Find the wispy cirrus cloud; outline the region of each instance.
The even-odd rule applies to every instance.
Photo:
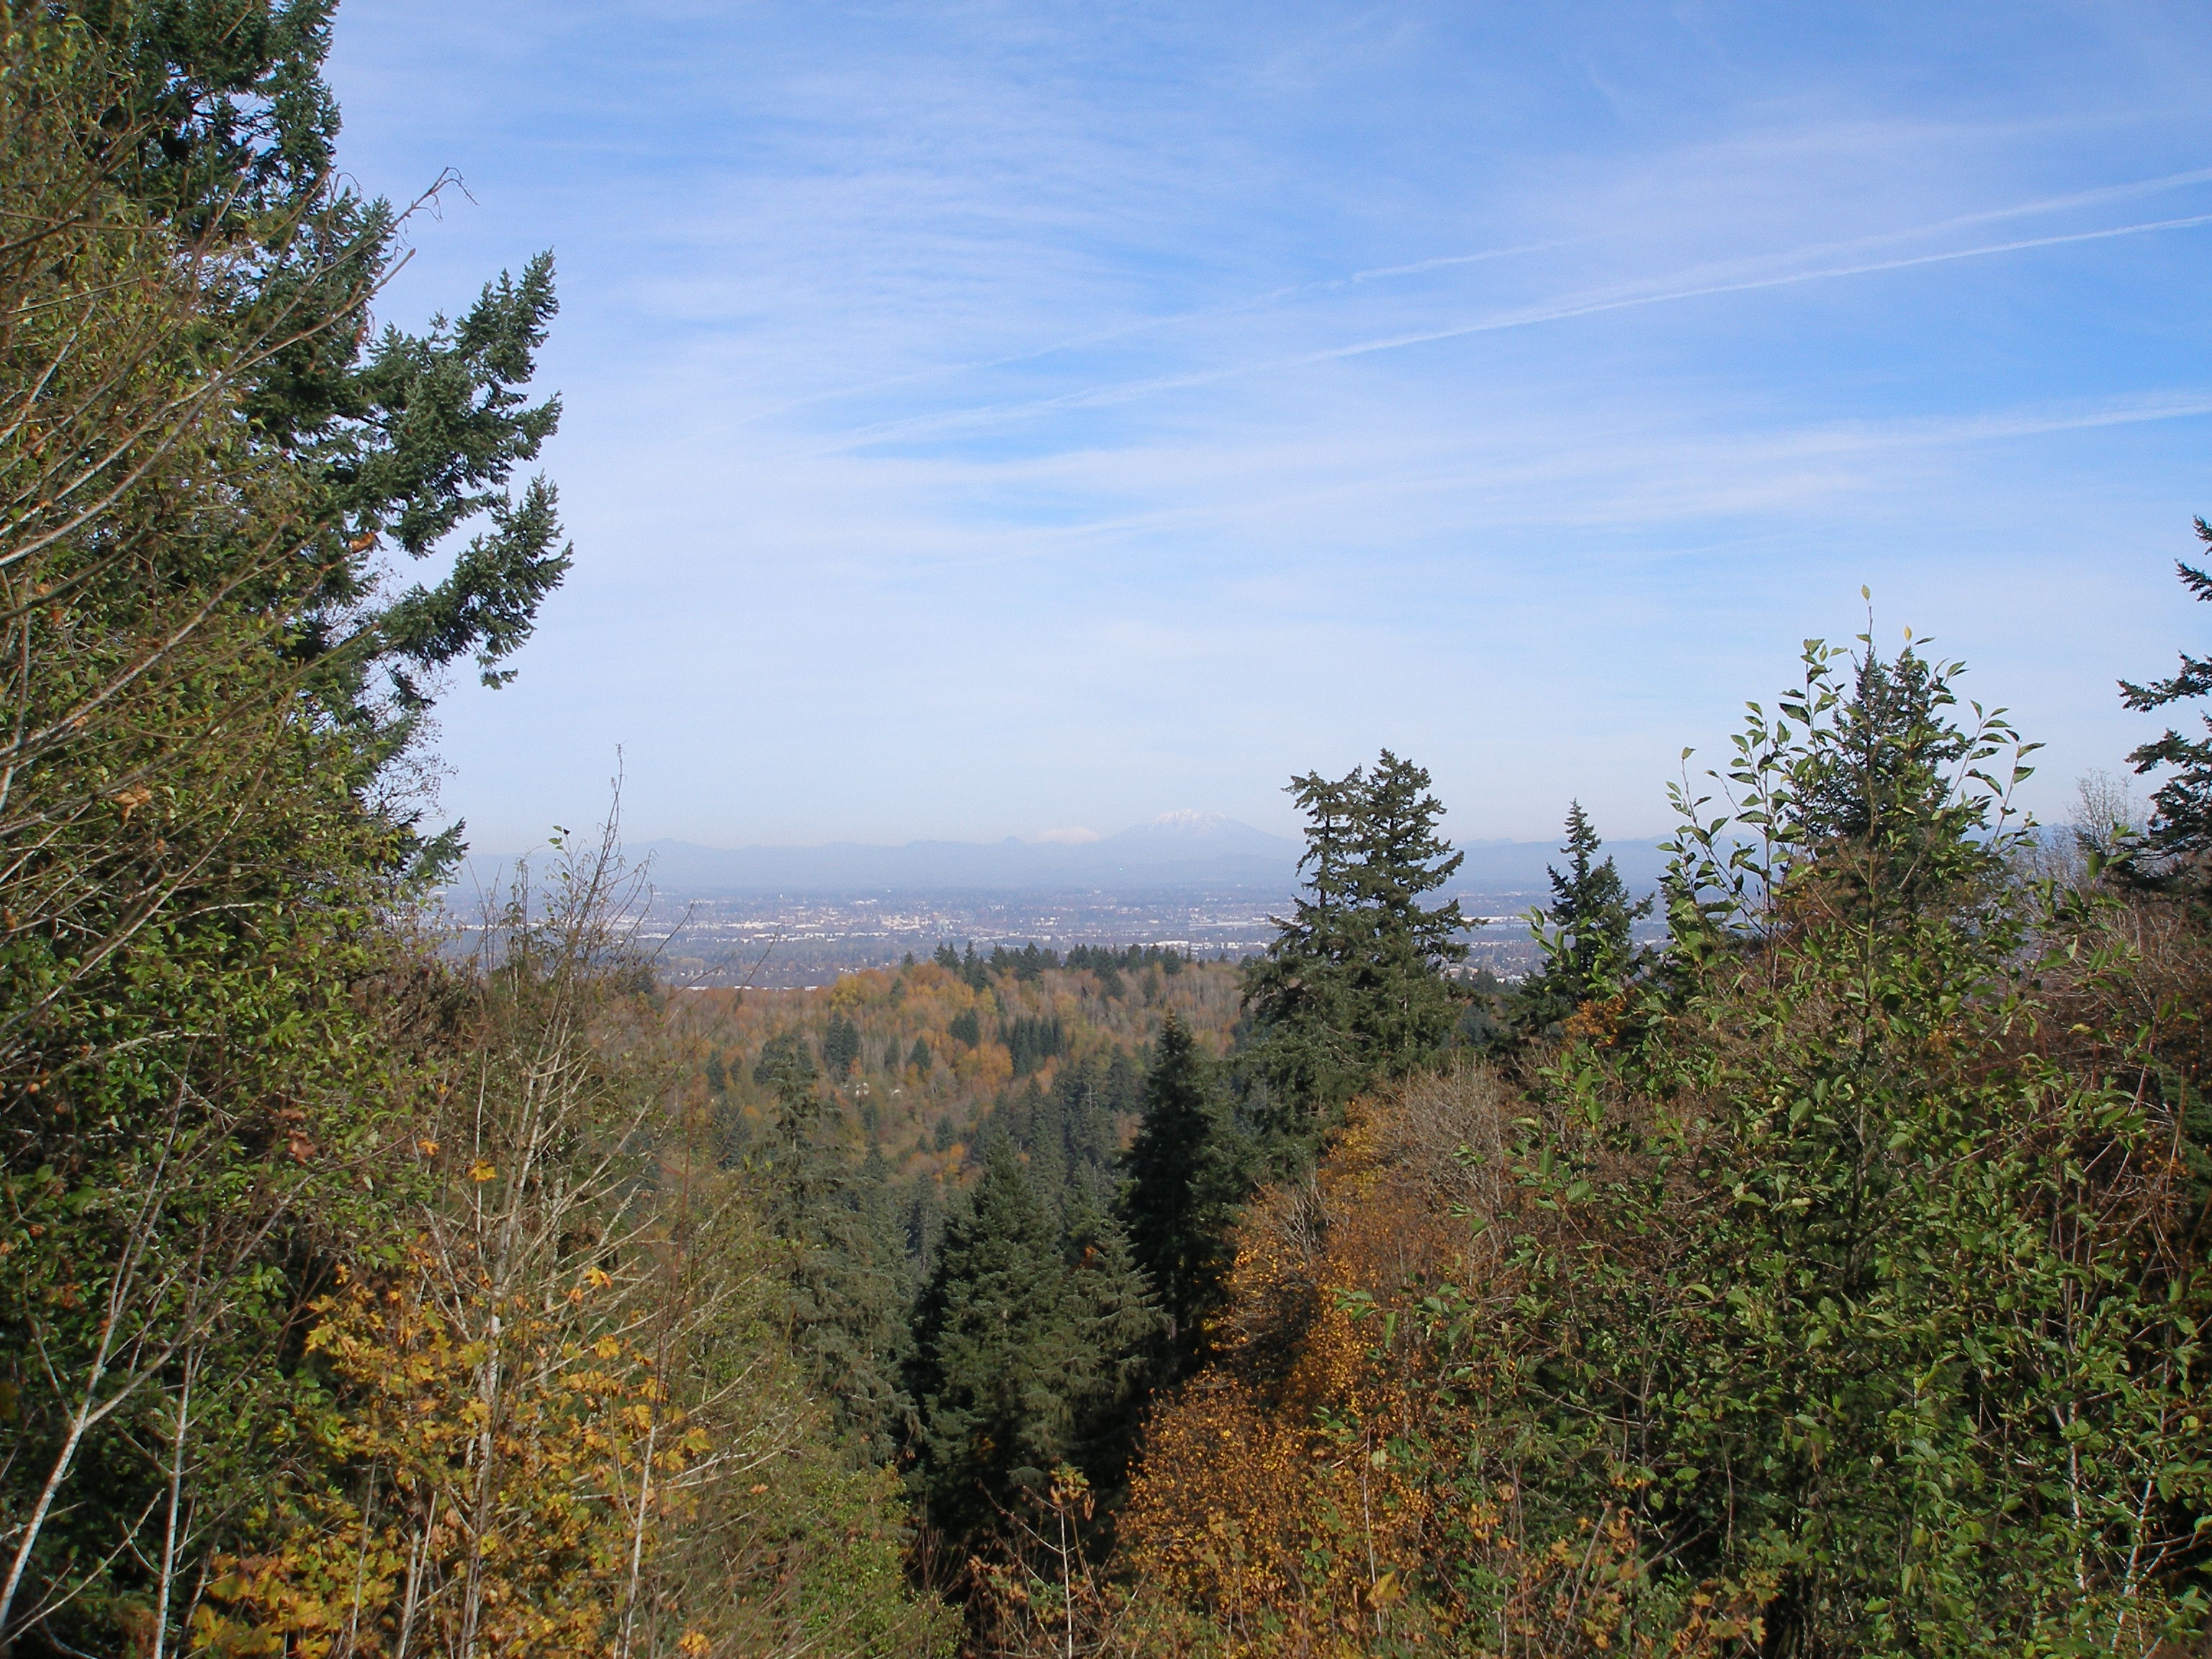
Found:
[[[1607,310],[1913,268],[1921,265],[2166,230],[2193,228],[2212,221],[2212,215],[2195,215],[1869,262],[1715,280],[1713,271],[1675,273],[1660,280],[1661,292],[1555,303],[1553,307],[1424,334],[1336,349],[1316,357],[1222,371],[1235,374],[1455,337],[1462,333],[1568,319]],[[929,378],[945,378],[1024,363],[1307,297],[1343,293],[1366,283],[1416,276],[1559,250],[1573,245],[1571,238],[1430,257],[1285,286],[1209,306],[1152,317],[973,362],[944,363],[884,380],[817,392],[756,415],[764,420],[805,405],[859,397]],[[1796,265],[2019,219],[2068,212],[2212,183],[2212,168],[2201,168],[1954,216],[1942,220],[1737,260],[1730,268]],[[1139,386],[1136,393],[1189,383],[1172,380]]]
[[[1727,266],[1669,274],[1649,284],[1583,293],[1472,319],[1312,349],[1300,353],[1073,390],[1012,404],[991,404],[902,418],[837,434],[833,447],[848,447],[1021,419],[1049,411],[1123,402],[1249,376],[1270,374],[1486,334],[1565,322],[1621,311],[1775,289],[2126,237],[2197,229],[2212,224],[2212,212],[1891,257],[1738,274],[1748,267],[1793,266],[1850,250],[1913,240],[1962,225],[2061,210],[2061,204],[2039,204],[1967,216],[1945,222],[1730,262]],[[1026,362],[1142,331],[1142,325],[963,367],[981,369]],[[1462,261],[1442,258],[1263,296],[1277,300],[1295,292],[1328,291],[1369,276],[1424,271]],[[2062,205],[2114,198],[2125,186],[2079,194]],[[2195,173],[2162,182],[2169,188],[2212,179],[2212,173]],[[1181,323],[1206,314],[1194,312],[1172,319]]]
[[[1109,9],[660,4],[615,9],[487,0],[431,63],[413,48],[426,0],[340,13],[349,167],[403,180],[453,161],[485,205],[438,228],[410,280],[424,307],[548,240],[562,256],[565,305],[549,359],[570,414],[552,452],[581,556],[513,691],[450,706],[455,805],[491,837],[574,811],[623,743],[638,828],[716,841],[1112,828],[1177,805],[1214,806],[1280,829],[1279,778],[1393,743],[1433,765],[1467,834],[1540,834],[1572,793],[1625,831],[1654,828],[1664,756],[1711,738],[1806,633],[1852,627],[1859,582],[1974,659],[1986,687],[2052,739],[2051,775],[2108,764],[2132,739],[2109,682],[2166,656],[2191,622],[2165,571],[2212,491],[2212,331],[2202,299],[2212,185],[2199,114],[2212,90],[2212,21],[2178,5],[2033,10],[1887,3],[1820,17],[1753,7]]]

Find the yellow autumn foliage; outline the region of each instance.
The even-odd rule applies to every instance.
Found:
[[[338,1385],[339,1406],[314,1425],[331,1461],[374,1478],[319,1495],[280,1552],[225,1562],[195,1632],[198,1649],[211,1654],[403,1656],[423,1650],[552,1659],[604,1654],[625,1602],[629,1563],[672,1515],[676,1478],[710,1445],[671,1405],[647,1355],[612,1334],[587,1343],[578,1334],[575,1303],[515,1297],[468,1323],[497,1335],[475,1340],[434,1294],[435,1263],[419,1246],[403,1273],[385,1279],[343,1274],[336,1291],[318,1301],[307,1351],[325,1357]]]

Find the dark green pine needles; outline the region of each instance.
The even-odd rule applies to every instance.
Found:
[[[1362,1088],[1380,1079],[1401,1075],[1437,1059],[1459,1017],[1463,999],[1443,973],[1468,955],[1458,901],[1424,902],[1456,871],[1462,859],[1436,831],[1443,811],[1425,770],[1385,750],[1370,770],[1358,767],[1337,781],[1308,774],[1287,786],[1307,819],[1304,890],[1274,942],[1248,966],[1244,1000],[1253,1032],[1251,1069],[1271,1098],[1264,1117],[1279,1136],[1301,1141]]]
[[[915,1353],[908,1375],[921,1425],[912,1481],[933,1524],[955,1539],[971,1540],[992,1530],[999,1516],[1062,1462],[1081,1468],[1096,1486],[1116,1480],[1126,1449],[1128,1417],[1163,1322],[1116,1228],[1103,1216],[1079,1213],[1066,1229],[1053,1218],[1009,1141],[994,1142],[975,1186],[949,1217],[915,1314]]]
[[[1579,801],[1571,803],[1565,825],[1566,871],[1548,869],[1554,899],[1537,921],[1547,961],[1515,1000],[1512,1012],[1516,1028],[1528,1036],[1554,1034],[1583,1001],[1607,995],[1639,965],[1632,940],[1633,924],[1652,912],[1653,896],[1632,902],[1611,857],[1596,857],[1602,843]]]
[[[1180,1018],[1170,1014],[1160,1038],[1145,1086],[1142,1121],[1122,1161],[1127,1180],[1121,1205],[1133,1255],[1150,1281],[1168,1322],[1166,1336],[1176,1359],[1185,1364],[1200,1353],[1204,1316],[1220,1305],[1235,1252],[1233,1229],[1251,1180],[1249,1144],[1236,1127],[1215,1085],[1214,1070]]]

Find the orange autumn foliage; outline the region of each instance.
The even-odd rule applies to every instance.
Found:
[[[935,1136],[969,1146],[975,1127],[992,1108],[1031,1083],[1048,1093],[1070,1066],[1106,1066],[1118,1056],[1138,1065],[1171,1012],[1195,1033],[1209,1053],[1225,1050],[1241,1009],[1239,966],[1225,962],[1190,962],[1170,975],[1156,965],[1122,975],[1116,991],[1095,971],[1054,967],[1029,980],[1002,972],[980,989],[935,962],[923,961],[893,970],[871,969],[845,975],[826,988],[780,990],[702,988],[671,1000],[667,1030],[702,1079],[710,1054],[720,1068],[726,1093],[700,1096],[748,1138],[765,1134],[778,1111],[773,1087],[755,1082],[750,1074],[768,1040],[795,1034],[818,1056],[831,1018],[850,1020],[860,1036],[861,1059],[850,1073],[827,1079],[848,1121],[856,1157],[873,1141],[895,1179],[965,1184],[974,1170]],[[1059,1021],[1067,1048],[1020,1077],[1000,1033],[1014,1020]],[[930,1059],[927,1065],[884,1066],[886,1053],[909,1055],[919,1039]],[[981,1041],[971,1043],[951,1032],[963,1014],[975,1019]]]
[[[1580,1519],[1563,1535],[1532,1536],[1508,1449],[1488,1444],[1471,1394],[1455,1395],[1446,1352],[1422,1306],[1437,1284],[1503,1284],[1511,1277],[1488,1245],[1483,1218],[1515,1202],[1496,1154],[1517,1103],[1498,1079],[1471,1069],[1411,1081],[1385,1097],[1360,1100],[1310,1181],[1262,1192],[1243,1225],[1228,1311],[1212,1328],[1219,1357],[1154,1413],[1121,1525],[1137,1591],[1200,1616],[1210,1637],[1182,1646],[1237,1659],[1428,1654],[1523,1658],[1620,1651],[1687,1656],[1729,1652],[1756,1629],[1755,1609],[1702,1593],[1657,1637],[1626,1616],[1649,1575],[1641,1542],[1624,1504]]]
[[[1433,1517],[1424,1495],[1389,1467],[1389,1428],[1407,1409],[1403,1379],[1369,1360],[1369,1338],[1329,1289],[1395,1279],[1407,1265],[1439,1266],[1450,1261],[1449,1228],[1413,1208],[1376,1202],[1384,1179],[1371,1115],[1363,1103],[1311,1185],[1273,1188],[1262,1195],[1246,1226],[1233,1275],[1231,1309],[1216,1332],[1222,1357],[1153,1419],[1122,1525],[1132,1563],[1140,1573],[1202,1607],[1222,1632],[1231,1654],[1369,1652],[1368,1638],[1404,1621],[1398,1574],[1424,1541]],[[1341,1224],[1356,1212],[1383,1223],[1374,1228]]]

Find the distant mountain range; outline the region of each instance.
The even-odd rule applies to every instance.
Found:
[[[811,847],[759,846],[723,850],[669,839],[635,844],[624,849],[631,860],[650,861],[650,878],[656,890],[672,897],[775,894],[830,896],[873,892],[1022,891],[1243,888],[1283,895],[1294,887],[1300,844],[1213,812],[1175,811],[1117,834],[1086,840],[1024,841],[1011,837],[992,844],[918,840],[897,847],[842,842]],[[1555,842],[1491,841],[1469,843],[1452,890],[1474,893],[1517,894],[1545,891],[1547,866],[1561,860]],[[1607,843],[1631,887],[1652,885],[1663,862],[1654,840]],[[471,860],[477,874],[492,860]]]
[[[1217,814],[1182,811],[1094,841],[1025,841],[1011,837],[992,844],[920,840],[896,847],[841,842],[816,847],[755,847],[723,850],[667,840],[627,848],[631,857],[651,860],[651,879],[657,889],[672,895],[709,896],[718,893],[827,893],[859,891],[1026,890],[1114,887],[1249,887],[1283,890],[1301,851],[1299,844]]]
[[[1452,890],[1498,894],[1549,892],[1548,869],[1566,862],[1556,842],[1495,840],[1464,843],[1460,848],[1465,858],[1450,884]],[[1606,842],[1600,855],[1612,857],[1623,880],[1633,892],[1641,893],[1655,888],[1668,860],[1658,849],[1663,836],[1643,839]]]

